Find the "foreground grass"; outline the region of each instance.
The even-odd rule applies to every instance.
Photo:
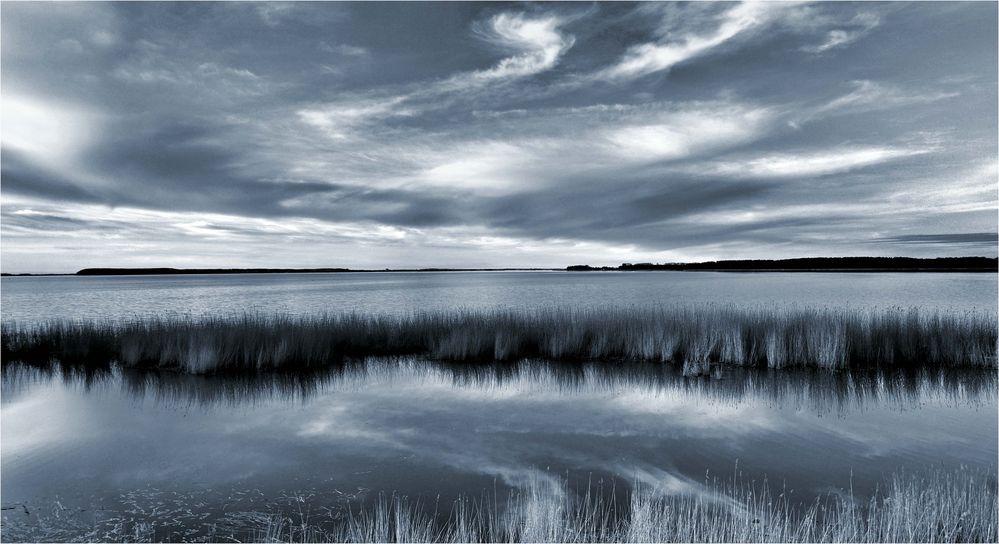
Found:
[[[792,503],[789,493],[737,480],[724,487],[715,483],[706,493],[693,495],[662,494],[661,490],[643,486],[630,493],[627,514],[622,516],[612,502],[588,492],[580,496],[543,486],[534,486],[510,497],[502,512],[459,499],[443,527],[436,526],[424,510],[401,499],[379,501],[374,509],[349,516],[346,522],[330,532],[314,532],[309,539],[360,542],[994,542],[997,536],[996,479],[961,471],[949,474],[935,473],[928,476],[893,475],[884,493],[858,504],[849,494],[832,496],[806,506]],[[274,516],[254,534],[260,539],[283,540],[294,537],[293,519]]]
[[[995,475],[962,470],[917,476],[899,473],[889,478],[885,487],[867,500],[857,501],[847,492],[825,496],[807,504],[791,502],[792,492],[736,479],[723,486],[715,482],[699,493],[678,495],[645,486],[637,487],[620,504],[600,493],[573,494],[566,486],[541,480],[503,499],[457,500],[448,506],[420,504],[397,496],[381,496],[362,505],[351,502],[339,508],[311,508],[316,495],[309,493],[272,498],[270,511],[244,510],[233,504],[225,505],[220,517],[190,506],[203,498],[155,491],[133,492],[123,497],[125,510],[100,510],[85,517],[60,506],[28,515],[18,507],[3,515],[2,536],[4,541],[169,541],[446,542],[995,542],[997,538],[997,500]]]
[[[29,328],[7,323],[1,332],[3,362],[46,363],[54,359],[70,364],[106,366],[113,362],[128,367],[168,369],[191,373],[322,368],[348,359],[375,356],[412,355],[448,361],[508,361],[534,357],[554,361],[576,360],[676,362],[683,365],[685,374],[706,374],[713,363],[772,368],[805,367],[840,369],[881,366],[922,368],[971,367],[996,368],[997,324],[995,314],[923,314],[914,309],[869,310],[707,307],[666,307],[605,310],[559,309],[518,312],[460,312],[422,313],[399,317],[371,316],[348,313],[301,317],[268,317],[252,315],[194,319],[137,320],[126,322],[53,322]]]

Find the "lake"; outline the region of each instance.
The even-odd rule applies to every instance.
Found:
[[[268,314],[307,314],[348,311],[382,314],[404,314],[416,311],[470,309],[524,309],[565,306],[602,308],[668,304],[694,305],[725,304],[745,306],[776,305],[875,307],[914,306],[930,311],[961,312],[972,310],[995,312],[999,295],[995,273],[786,273],[660,272],[517,272],[334,273],[209,275],[4,277],[0,282],[0,304],[3,322],[31,323],[53,319],[117,319],[137,317],[181,315],[214,315],[249,312]]]
[[[962,466],[994,473],[997,438],[995,379],[982,376],[846,378],[819,372],[730,372],[723,380],[689,379],[650,366],[627,373],[605,373],[598,366],[571,370],[526,366],[483,374],[469,374],[408,360],[374,362],[363,370],[308,381],[244,380],[125,372],[89,380],[26,372],[6,378],[2,409],[4,506],[27,505],[6,515],[16,523],[49,512],[55,504],[89,520],[96,508],[146,513],[164,524],[156,538],[204,530],[204,523],[225,520],[228,512],[292,508],[296,497],[309,497],[308,506],[318,519],[321,512],[343,512],[352,503],[374,501],[380,494],[408,496],[446,511],[459,495],[499,494],[533,485],[626,489],[635,484],[657,485],[675,494],[705,493],[712,478],[727,482],[735,476],[791,491],[805,503],[825,494],[851,492],[864,499],[896,471],[955,470]],[[183,514],[195,504],[199,517]]]
[[[4,540],[154,539],[259,538],[273,530],[272,514],[314,525],[350,518],[357,507],[406,496],[444,523],[460,497],[494,498],[541,488],[560,495],[618,497],[626,514],[626,492],[645,486],[667,496],[711,496],[717,486],[769,486],[797,505],[833,496],[866,501],[900,474],[969,471],[980,481],[995,482],[997,454],[997,380],[994,372],[975,369],[884,369],[859,372],[730,368],[709,377],[686,377],[672,365],[587,362],[553,364],[542,361],[465,365],[410,358],[376,358],[310,374],[261,373],[238,376],[200,376],[117,368],[95,372],[56,366],[5,366],[0,414]],[[2,320],[31,324],[53,319],[83,320],[242,313],[305,315],[341,311],[397,315],[426,310],[565,307],[614,308],[667,304],[879,308],[898,306],[948,313],[996,312],[997,288],[995,274],[603,272],[452,272],[100,277],[22,277],[2,279]],[[92,532],[114,525],[114,534]]]

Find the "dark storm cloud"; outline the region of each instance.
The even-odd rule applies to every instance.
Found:
[[[289,259],[312,254],[305,232],[364,246],[372,264],[396,265],[388,254],[370,253],[371,244],[410,245],[431,263],[434,254],[455,264],[560,264],[586,250],[596,264],[606,252],[640,261],[865,252],[929,254],[965,249],[994,254],[994,240],[942,233],[989,233],[996,226],[996,5],[984,3],[539,4],[471,3],[87,3],[43,4],[4,2],[2,12],[4,258],[31,267],[33,251],[76,223],[81,239],[103,231],[94,222],[112,225],[121,241],[106,257],[141,260],[178,250],[233,260],[219,265],[255,264],[257,250],[283,238]],[[237,255],[217,248],[216,235],[244,240]],[[75,263],[72,250],[45,262]],[[106,240],[94,237],[85,251],[96,252]]]

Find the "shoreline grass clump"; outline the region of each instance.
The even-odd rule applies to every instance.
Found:
[[[150,490],[125,495],[126,511],[68,509],[57,503],[50,514],[32,504],[33,515],[23,514],[20,507],[4,513],[1,536],[7,542],[54,541],[120,542],[175,541],[334,542],[996,542],[997,536],[997,498],[995,472],[964,469],[913,474],[898,471],[869,497],[855,497],[849,489],[820,496],[811,501],[798,501],[791,490],[736,477],[723,484],[716,480],[691,493],[675,493],[649,485],[636,485],[616,501],[615,493],[589,487],[577,493],[566,484],[539,479],[503,496],[461,497],[449,502],[428,503],[391,493],[326,509],[319,507],[323,495],[312,492],[270,498],[268,510],[244,509],[228,503],[220,512],[211,511],[211,497]],[[192,510],[194,502],[203,506]]]
[[[680,364],[691,375],[708,373],[713,364],[771,368],[804,367],[839,369],[881,367],[937,368],[954,367],[996,368],[997,315],[971,312],[961,315],[919,312],[915,309],[892,308],[883,310],[707,307],[676,307],[616,309],[550,309],[529,311],[443,312],[390,316],[343,313],[296,317],[248,315],[216,317],[80,322],[55,321],[33,326],[5,324],[1,333],[3,361],[42,364],[55,360],[68,364],[166,369],[195,373],[314,369],[335,365],[349,359],[404,355],[460,362],[514,361],[533,358],[554,361],[647,361]]]

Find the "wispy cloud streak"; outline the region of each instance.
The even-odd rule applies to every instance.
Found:
[[[600,72],[596,77],[614,80],[635,78],[658,72],[666,71],[678,64],[693,58],[706,54],[743,34],[759,28],[772,21],[781,10],[790,4],[757,2],[744,2],[726,10],[714,21],[714,27],[706,31],[688,31],[681,29],[675,32],[669,32],[661,41],[644,43],[630,47],[621,59],[615,64]]]
[[[802,50],[812,53],[820,54],[836,48],[843,47],[853,43],[871,31],[879,25],[880,19],[878,15],[874,13],[860,13],[853,18],[848,24],[846,28],[838,28],[830,30],[826,33],[824,40],[820,43],[803,47]]]
[[[717,176],[775,178],[807,177],[822,176],[846,172],[886,162],[929,153],[930,149],[918,149],[883,147],[871,147],[869,148],[857,148],[835,149],[818,152],[795,154],[777,154],[731,161],[722,161],[707,165],[699,169],[700,173]]]

